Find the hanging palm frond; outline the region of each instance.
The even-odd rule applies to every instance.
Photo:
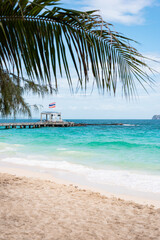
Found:
[[[0,69],[4,68],[11,73],[14,65],[14,72],[23,78],[24,72],[33,83],[37,79],[39,84],[48,84],[52,93],[52,85],[58,90],[58,74],[65,75],[71,90],[72,88],[72,74],[69,67],[72,60],[81,88],[86,88],[90,71],[99,90],[111,92],[116,92],[117,81],[121,82],[124,95],[129,96],[135,93],[135,79],[143,86],[146,82],[151,84],[152,80],[145,71],[150,69],[145,62],[145,58],[134,48],[130,44],[132,40],[112,30],[112,26],[101,19],[101,17],[94,11],[82,12],[58,7],[59,0],[35,0],[31,1],[27,0],[0,0]]]

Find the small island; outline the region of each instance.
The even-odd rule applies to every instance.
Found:
[[[152,118],[152,120],[160,120],[160,115],[154,115]]]

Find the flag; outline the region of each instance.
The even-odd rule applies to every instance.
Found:
[[[56,106],[56,102],[51,103],[49,104],[49,108],[55,108]]]

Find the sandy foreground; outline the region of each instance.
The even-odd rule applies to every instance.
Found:
[[[86,240],[96,239],[113,240],[129,239],[132,240],[156,240],[160,239],[160,208],[154,208],[154,206],[142,205],[135,203],[131,201],[127,201],[112,197],[107,197],[95,192],[89,191],[91,190],[80,189],[76,186],[56,183],[51,180],[38,179],[12,175],[5,173],[0,173],[0,240],[33,240],[79,240],[77,239]]]

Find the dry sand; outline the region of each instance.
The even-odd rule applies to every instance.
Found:
[[[0,240],[73,240],[86,240],[96,239],[113,240],[129,239],[132,240],[156,240],[160,239],[160,209],[156,209],[152,206],[148,206],[137,204],[136,203],[114,198],[108,198],[92,191],[79,189],[73,185],[69,186],[62,184],[55,183],[49,180],[36,179],[23,177],[19,177],[1,172],[0,177]]]

